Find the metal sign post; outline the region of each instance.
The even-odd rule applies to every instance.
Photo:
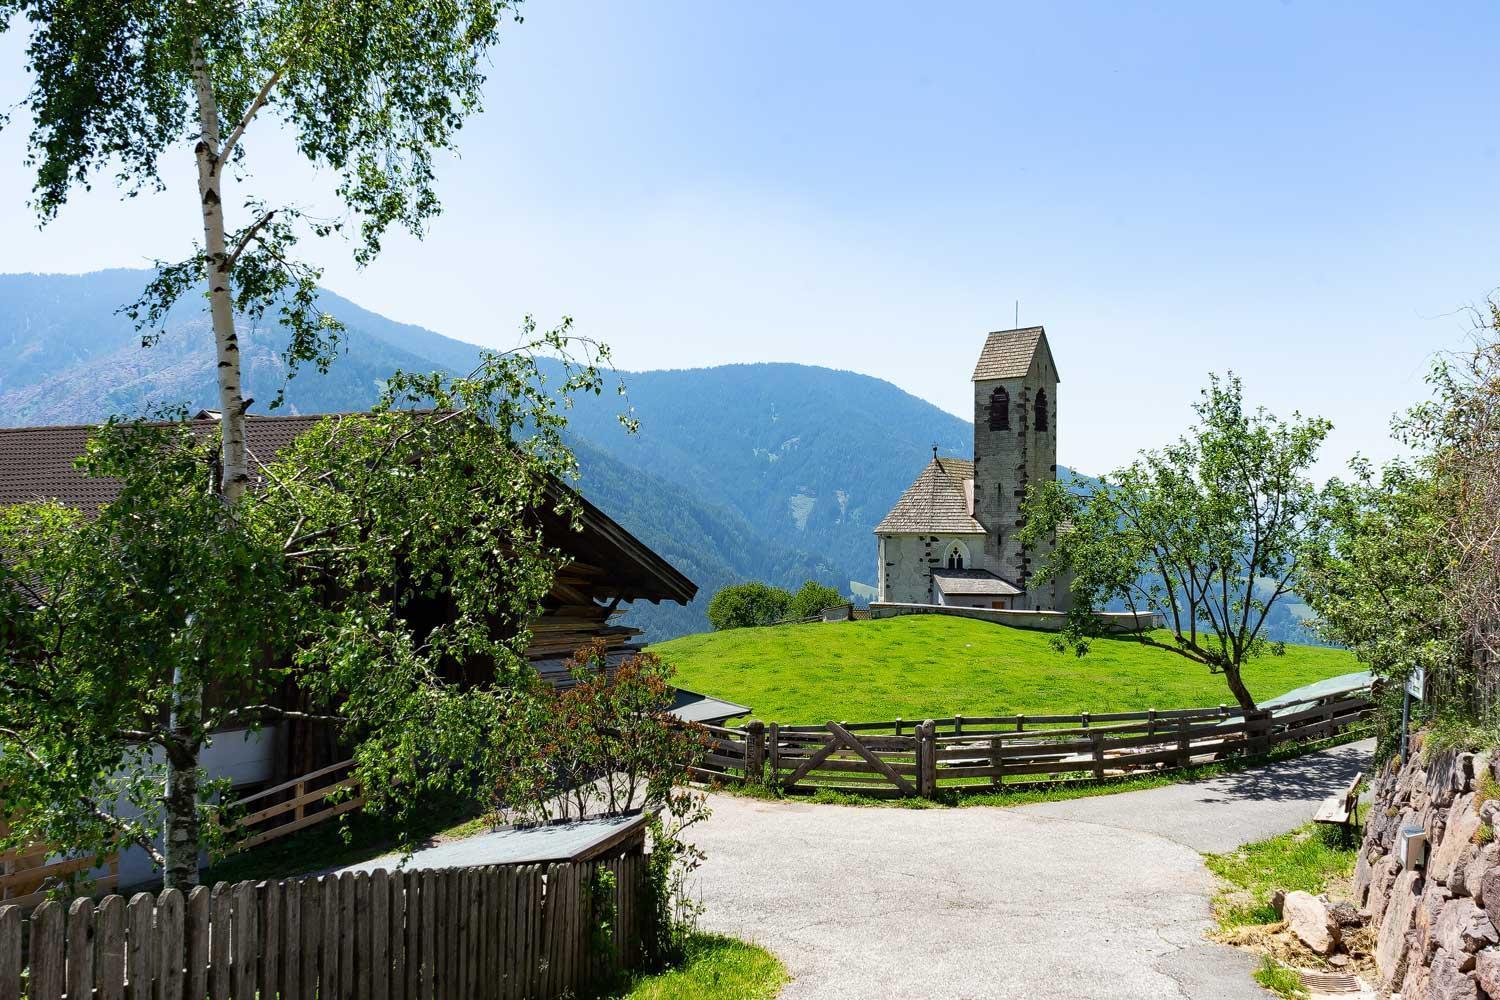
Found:
[[[1404,686],[1402,710],[1401,737],[1401,761],[1403,766],[1407,763],[1409,756],[1408,731],[1409,727],[1410,709],[1412,699],[1422,700],[1424,695],[1425,679],[1425,668],[1418,666],[1409,676]]]

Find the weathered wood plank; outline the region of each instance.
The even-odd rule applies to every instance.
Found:
[[[179,889],[165,889],[157,895],[155,903],[155,933],[157,949],[156,972],[158,982],[154,1000],[184,1000],[186,984],[185,898]]]
[[[370,874],[368,882],[368,909],[361,913],[370,930],[363,938],[368,940],[367,953],[368,970],[360,973],[360,982],[369,982],[369,992],[364,995],[375,1000],[389,1000],[391,979],[391,887],[388,873],[381,868]]]
[[[437,964],[435,952],[436,946],[435,926],[438,912],[437,902],[439,880],[436,872],[424,871],[421,875],[420,901],[421,905],[421,981],[420,1000],[434,1000],[436,993]]]
[[[45,900],[32,913],[30,923],[29,957],[30,975],[27,993],[28,1000],[61,1000],[65,989],[65,914],[61,905],[56,900]]]
[[[233,931],[232,960],[235,1000],[255,1000],[258,994],[257,983],[259,969],[258,954],[259,950],[258,899],[255,883],[246,881],[235,884],[233,892]]]
[[[303,1000],[305,995],[302,989],[303,975],[302,942],[303,887],[306,880],[291,880],[284,883],[282,897],[282,961],[281,1000]]]
[[[184,970],[183,988],[184,996],[196,1000],[204,1000],[209,994],[211,889],[207,886],[199,885],[191,888],[184,898],[183,917],[183,951],[182,958]]]
[[[22,919],[21,907],[12,905],[0,905],[0,1000],[19,1000],[23,966]]]
[[[75,898],[69,906],[66,924],[67,931],[66,954],[66,990],[69,998],[87,998],[91,996],[95,977],[95,943],[94,902],[88,898]]]
[[[341,924],[340,882],[338,876],[329,875],[320,880],[320,902],[322,923],[320,946],[319,1000],[338,1000],[343,995],[341,957],[339,939]]]
[[[259,967],[258,976],[260,996],[268,1000],[274,1000],[282,989],[282,931],[284,889],[281,881],[264,882],[257,886],[258,908]]]
[[[301,962],[298,989],[301,1000],[313,1000],[320,995],[320,977],[322,973],[321,948],[324,928],[323,907],[324,894],[321,883],[315,879],[307,879],[299,882],[299,893],[301,901]]]
[[[355,976],[355,986],[353,995],[361,1000],[369,1000],[372,994],[372,962],[373,940],[371,912],[372,908],[370,875],[365,871],[354,873],[352,907],[347,913],[351,923],[350,935]]]
[[[209,905],[209,953],[210,959],[209,982],[209,994],[213,1000],[229,1000],[232,994],[231,967],[230,963],[232,898],[230,886],[226,883],[218,883],[212,886]]]
[[[126,965],[126,899],[117,895],[110,895],[101,900],[95,915],[96,930],[95,947],[95,987],[97,1000],[122,1000],[125,993]],[[201,904],[206,904],[208,890],[203,886],[199,898]],[[203,961],[206,969],[207,953],[203,952]]]
[[[127,996],[132,1000],[152,1000],[154,987],[156,951],[153,938],[154,898],[148,893],[142,892],[136,894],[130,899],[127,910],[128,937],[127,948]]]

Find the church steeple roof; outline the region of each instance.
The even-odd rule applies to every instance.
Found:
[[[971,381],[1023,378],[1029,373],[1037,350],[1045,350],[1050,359],[1050,352],[1042,326],[992,332],[988,335],[975,368]]]

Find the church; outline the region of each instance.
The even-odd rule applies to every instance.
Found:
[[[1070,596],[1066,579],[1035,586],[1032,581],[1051,551],[1020,544],[1021,508],[1029,485],[1057,477],[1056,437],[1058,373],[1042,326],[989,333],[972,375],[974,397],[974,442],[972,459],[939,456],[935,450],[930,462],[874,530],[878,540],[878,601],[1009,610],[1067,610]]]

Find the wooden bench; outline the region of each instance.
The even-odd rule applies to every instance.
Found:
[[[1342,826],[1346,834],[1351,834],[1358,829],[1358,797],[1363,775],[1357,773],[1342,792],[1329,797],[1322,801],[1314,817],[1314,823]]]

